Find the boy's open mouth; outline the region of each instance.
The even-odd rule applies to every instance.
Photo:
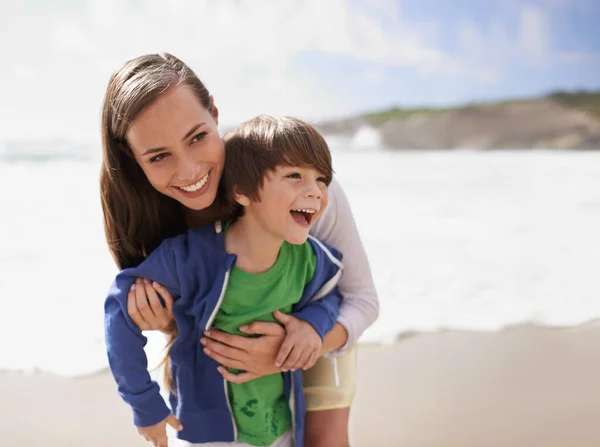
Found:
[[[296,209],[290,211],[292,217],[298,224],[303,225],[310,225],[315,214],[317,210],[311,209]]]

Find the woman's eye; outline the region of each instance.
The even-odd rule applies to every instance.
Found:
[[[197,134],[191,139],[191,142],[192,144],[197,142],[203,140],[207,134],[207,132],[201,132]]]
[[[166,158],[169,155],[166,153],[161,153],[149,159],[150,163],[153,163],[158,162]]]
[[[299,173],[291,173],[286,176],[287,178],[300,179],[301,177]]]

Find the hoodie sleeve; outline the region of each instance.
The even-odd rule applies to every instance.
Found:
[[[120,396],[132,407],[135,425],[139,427],[154,425],[167,417],[171,412],[160,395],[158,384],[151,379],[147,369],[147,359],[144,350],[147,340],[139,328],[130,318],[127,311],[127,298],[129,290],[137,277],[146,277],[162,284],[169,289],[175,300],[180,296],[172,248],[165,240],[139,267],[124,270],[118,275],[109,291],[105,304],[105,337],[110,368],[117,383]]]
[[[338,318],[341,300],[341,294],[337,286],[321,298],[317,300],[309,302],[300,310],[290,314],[309,323],[315,330],[323,340],[325,334],[331,330],[335,324]]]

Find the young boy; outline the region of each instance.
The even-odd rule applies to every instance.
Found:
[[[166,240],[137,267],[122,271],[115,280],[105,304],[106,339],[110,366],[124,400],[131,405],[139,432],[156,446],[166,445],[166,423],[178,429],[178,437],[191,443],[234,442],[238,445],[272,446],[303,445],[305,407],[300,370],[265,376],[240,385],[228,383],[217,370],[218,364],[206,355],[199,341],[204,331],[216,327],[227,332],[241,334],[237,328],[253,321],[274,321],[273,312],[278,311],[296,316],[302,323],[287,328],[287,334],[307,366],[315,362],[323,337],[337,321],[340,299],[337,284],[342,272],[341,254],[307,235],[327,204],[327,187],[332,177],[331,157],[326,142],[311,126],[297,119],[260,116],[243,124],[225,138],[226,159],[222,182],[225,202],[231,206],[233,221],[188,231],[185,235]],[[151,381],[143,348],[147,340],[127,314],[127,294],[136,277],[144,277],[163,284],[174,296],[173,312],[179,333],[170,350],[172,389],[170,400],[176,419],[160,396],[158,384]]]

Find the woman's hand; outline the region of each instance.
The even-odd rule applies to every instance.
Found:
[[[172,296],[165,287],[157,283],[144,278],[137,278],[135,283],[131,287],[130,291],[128,295],[127,310],[130,317],[142,331],[149,330],[159,330],[164,332],[168,331],[174,319],[172,311],[173,301]],[[162,305],[160,297],[164,300],[165,306]]]
[[[203,337],[200,341],[205,347],[206,354],[222,365],[217,369],[227,381],[238,384],[246,382],[262,376],[279,373],[282,369],[275,366],[276,358],[286,335],[285,329],[276,323],[260,322],[254,322],[248,325],[240,327],[240,331],[249,335],[259,335],[259,337],[247,337],[225,333],[217,329],[205,333],[206,337]],[[233,368],[245,371],[238,374],[231,373],[225,368]]]

